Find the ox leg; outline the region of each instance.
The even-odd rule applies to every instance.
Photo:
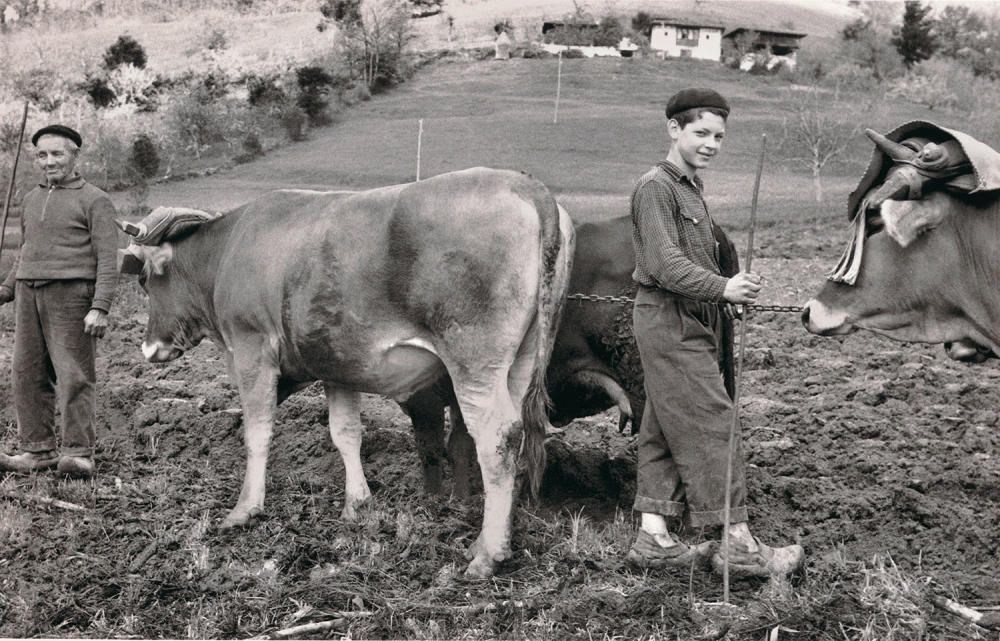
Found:
[[[357,517],[356,508],[372,496],[365,477],[361,461],[361,447],[363,428],[360,418],[360,394],[338,388],[325,384],[325,390],[328,402],[330,435],[333,443],[341,455],[345,470],[345,491],[344,504],[341,517],[346,520],[353,520]]]
[[[442,468],[445,457],[444,444],[444,402],[436,389],[428,388],[418,391],[400,404],[403,409],[411,419],[413,425],[416,448],[421,459],[425,491],[429,494],[442,494]]]
[[[459,403],[476,446],[477,458],[482,472],[484,491],[484,511],[482,531],[467,553],[470,563],[466,571],[467,577],[486,578],[493,574],[496,564],[510,557],[513,500],[517,462],[523,430],[519,413],[512,402],[505,378],[490,387],[487,393],[472,391],[458,392]]]
[[[222,529],[245,525],[250,518],[262,513],[265,497],[266,471],[270,443],[273,432],[274,416],[276,405],[277,369],[265,363],[261,351],[248,347],[239,349],[233,352],[251,354],[247,358],[234,357],[231,361],[231,374],[235,375],[242,403],[244,424],[244,439],[247,452],[246,468],[242,488],[236,505],[222,522]]]
[[[448,457],[451,463],[453,472],[453,496],[462,501],[467,501],[473,493],[473,483],[477,473],[476,464],[476,446],[469,432],[457,402],[452,402],[449,407],[449,415],[451,427],[447,442]]]

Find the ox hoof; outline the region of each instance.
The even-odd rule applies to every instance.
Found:
[[[262,509],[258,507],[243,508],[238,506],[229,513],[221,523],[220,528],[223,530],[246,526],[252,519],[262,514]]]
[[[345,521],[353,522],[358,520],[358,509],[366,502],[364,501],[345,503],[341,513],[341,519]]]
[[[493,576],[495,567],[495,563],[489,561],[485,555],[475,557],[465,571],[465,577],[469,579],[487,579]]]

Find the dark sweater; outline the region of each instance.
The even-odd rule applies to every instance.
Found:
[[[116,211],[108,195],[76,175],[64,184],[52,186],[40,185],[26,195],[22,204],[21,225],[22,237],[20,251],[14,266],[2,285],[12,288],[16,280],[45,281],[71,279],[95,280],[95,294],[90,308],[108,312],[114,297],[118,276],[116,260],[117,242]]]

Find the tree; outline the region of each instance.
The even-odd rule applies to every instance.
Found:
[[[360,5],[358,19],[354,19],[353,13],[347,12],[344,19],[336,22],[341,32],[339,46],[354,76],[360,78],[369,90],[395,83],[402,79],[405,73],[406,49],[414,37],[410,17],[410,4],[405,0],[373,0]],[[352,3],[356,0],[345,0]]]
[[[787,95],[784,103],[788,105],[790,113],[783,126],[782,137],[779,147],[785,157],[807,167],[812,177],[815,203],[819,204],[823,202],[824,195],[822,175],[826,167],[839,158],[851,143],[857,140],[866,122],[870,121],[874,102],[859,106],[855,98],[841,99],[839,88],[831,90],[813,83],[803,91],[786,90]]]
[[[653,27],[652,18],[649,14],[643,11],[638,11],[631,20],[631,29],[638,34],[641,34],[649,38]]]
[[[931,32],[937,44],[937,52],[948,57],[957,58],[961,56],[963,52],[976,47],[988,36],[989,32],[987,25],[983,17],[966,6],[956,5],[947,5],[936,19]]]
[[[617,47],[625,33],[619,20],[613,16],[609,15],[601,18],[596,31],[593,37],[593,45],[598,46],[604,46]]]
[[[844,56],[855,63],[860,67],[868,70],[876,81],[880,83],[903,72],[903,63],[900,55],[890,43],[892,14],[892,4],[881,2],[868,2],[863,6],[864,16],[846,26],[841,33]]]
[[[932,32],[934,21],[929,15],[931,7],[922,5],[919,0],[906,0],[902,25],[891,40],[908,68],[915,63],[928,59],[934,52],[936,48],[936,42]]]
[[[105,68],[110,71],[115,69],[124,64],[130,64],[137,68],[144,68],[147,61],[146,53],[143,47],[133,38],[127,35],[121,35],[106,51],[103,58]]]

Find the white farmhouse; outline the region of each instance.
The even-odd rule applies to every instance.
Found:
[[[650,35],[650,48],[663,56],[676,57],[689,57],[717,61],[721,61],[722,51],[722,37],[725,25],[704,19],[674,18],[661,17],[651,19],[652,29]]]

